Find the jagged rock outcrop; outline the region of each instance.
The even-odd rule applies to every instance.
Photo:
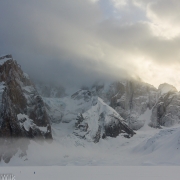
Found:
[[[1,147],[5,147],[3,152],[1,148],[0,160],[1,158],[6,162],[8,162],[13,154],[18,150],[19,146],[14,145],[14,150],[10,153],[4,150],[9,148],[14,144],[22,144],[15,142],[17,138],[29,138],[52,139],[51,131],[51,127],[49,121],[48,116],[45,109],[44,103],[42,99],[37,92],[29,78],[27,74],[23,73],[20,67],[17,63],[12,57],[11,55],[7,55],[0,58],[0,119],[0,129]]]
[[[96,94],[100,97],[108,104],[118,112],[125,120],[131,128],[136,130],[142,127],[147,119],[140,119],[138,118],[148,110],[146,109],[152,109],[156,102],[157,90],[152,86],[146,83],[140,82],[142,81],[132,80],[122,80],[122,81],[110,83],[111,84],[106,84],[94,85],[92,89],[93,89]]]

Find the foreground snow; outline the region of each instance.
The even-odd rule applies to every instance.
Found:
[[[33,166],[35,167],[10,167],[6,168],[4,167],[0,169],[0,173],[11,173],[16,176],[15,177],[16,180],[53,180],[57,179],[74,180],[111,180],[109,179],[118,180],[122,179],[125,180],[162,180],[160,179],[167,180],[179,180],[180,174],[179,167],[131,167],[77,167],[39,167]]]
[[[67,166],[137,166],[142,166],[151,165],[155,166],[176,165],[180,165],[180,127],[169,128],[163,129],[156,129],[148,127],[149,126],[143,128],[136,132],[136,135],[129,139],[119,136],[116,138],[111,138],[101,139],[99,143],[87,142],[86,140],[80,139],[71,133],[72,129],[72,123],[63,123],[58,125],[57,124],[53,126],[53,132],[54,140],[51,144],[47,143],[40,143],[32,141],[29,146],[27,152],[27,156],[20,158],[19,156],[21,152],[20,151],[11,159],[10,163],[7,164],[2,161],[0,164],[2,166]]]
[[[20,151],[14,156],[8,164],[1,162],[0,174],[13,174],[19,180],[29,179],[38,180],[60,179],[73,180],[89,180],[93,179],[102,180],[108,180],[110,179],[117,180],[121,179],[126,180],[157,180],[161,179],[166,180],[179,180],[180,174],[179,168],[180,162],[180,126],[176,126],[169,128],[159,129],[155,129],[148,126],[149,119],[147,118],[147,121],[142,129],[136,131],[136,135],[129,139],[119,136],[116,138],[111,138],[101,139],[99,143],[88,142],[73,135],[73,122],[67,123],[53,124],[52,129],[54,140],[51,144],[47,143],[42,143],[31,141],[27,152],[27,156],[20,158]],[[140,118],[148,117],[149,111],[148,111]]]

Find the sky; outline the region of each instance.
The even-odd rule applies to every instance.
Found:
[[[37,0],[15,0],[7,0],[5,1],[0,1],[0,54],[12,54],[21,66],[23,70],[29,74],[34,79],[43,80],[47,82],[52,82],[68,86],[75,86],[88,85],[99,79],[116,79],[128,76],[139,77],[144,81],[150,83],[156,87],[160,84],[166,82],[175,86],[180,90],[180,13],[180,1],[176,0],[75,0]]]

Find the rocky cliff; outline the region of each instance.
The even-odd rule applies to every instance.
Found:
[[[0,130],[1,146],[0,159],[2,159],[6,162],[8,162],[13,154],[17,152],[18,148],[21,148],[21,143],[17,143],[16,139],[22,138],[43,139],[52,139],[51,131],[51,127],[49,121],[48,116],[45,109],[44,103],[29,78],[27,74],[23,73],[20,66],[17,63],[12,57],[11,55],[7,55],[0,58],[0,107],[1,105],[0,112]],[[7,151],[7,149],[11,148],[14,143],[13,151]]]
[[[139,119],[140,116],[145,113],[147,109],[152,109],[156,102],[157,90],[157,89],[153,87],[153,86],[143,82],[135,80],[120,80],[122,81],[114,82],[109,84],[105,84],[101,83],[99,86],[99,84],[95,84],[92,88],[92,90],[108,104],[113,108],[123,117],[130,127],[136,130],[142,127],[147,119]]]

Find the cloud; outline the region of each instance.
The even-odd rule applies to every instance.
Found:
[[[88,1],[70,1],[68,2],[64,0],[59,1],[55,0],[49,1],[33,1],[29,2],[20,0],[18,1],[6,1],[0,3],[0,16],[3,17],[0,21],[1,26],[0,31],[1,37],[0,35],[1,47],[1,53],[12,53],[25,70],[31,75],[42,79],[43,77],[51,80],[59,77],[59,81],[66,81],[66,76],[71,76],[76,79],[81,78],[83,75],[83,69],[80,71],[76,64],[85,64],[86,59],[90,59],[97,58],[102,54],[96,50],[97,45],[91,29],[101,18],[101,14],[97,5]],[[80,76],[80,72],[82,71]]]
[[[180,55],[178,47],[180,46],[179,23],[179,2],[176,0],[171,1],[165,0],[93,0],[76,1],[58,0],[47,1],[49,0],[29,1],[20,0],[14,1],[7,0],[0,2],[0,18],[0,38],[1,46],[0,53],[12,53],[27,73],[34,78],[49,81],[57,82],[65,85],[80,86],[83,84],[89,84],[98,79],[109,79],[132,75],[138,75],[144,80],[157,86],[164,81],[170,82],[178,85],[176,76],[180,77],[179,71],[179,66]],[[176,74],[171,73],[176,71]]]
[[[179,26],[180,20],[180,12],[179,10],[180,6],[180,2],[176,0],[168,1],[170,0],[133,0],[134,4],[144,9],[146,13],[147,17],[154,25],[154,33],[158,36],[162,36],[169,39],[174,37],[179,36],[180,28],[180,24]]]
[[[112,0],[112,4],[113,3],[115,7],[119,9],[120,7],[120,9],[128,4],[128,0]]]
[[[180,33],[180,24],[179,26],[180,20],[180,12],[179,10],[180,6],[180,2],[175,0],[169,1],[166,0],[164,1],[161,0],[156,3],[153,3],[148,6],[148,9],[147,14],[154,24],[157,24],[157,26],[160,30],[162,35],[168,38],[172,38],[178,36]]]

